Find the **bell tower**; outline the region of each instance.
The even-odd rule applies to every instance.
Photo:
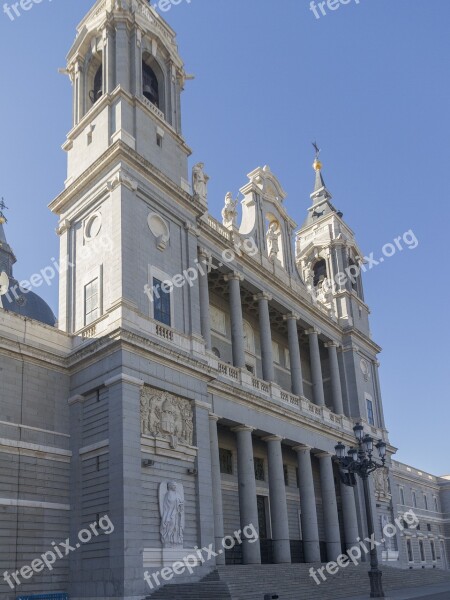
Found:
[[[325,183],[322,173],[322,163],[319,158],[320,149],[315,145],[316,152],[313,167],[315,174],[315,182],[306,219],[296,236],[296,262],[299,271],[317,308],[326,313],[342,330],[343,345],[339,353],[341,371],[346,374],[342,379],[342,389],[349,416],[364,420],[372,426],[376,424],[384,429],[384,421],[379,380],[377,354],[382,350],[371,338],[369,323],[370,310],[365,302],[362,278],[362,254],[356,242],[354,233],[344,221],[342,212],[336,209],[332,201],[332,196]]]
[[[67,57],[67,70],[73,84],[73,128],[69,133],[64,148],[68,155],[68,185],[78,177],[108,148],[119,140],[164,171],[167,176],[179,185],[187,179],[187,158],[190,152],[181,136],[180,96],[186,77],[175,39],[175,33],[145,0],[106,0],[106,2],[97,2],[78,26],[76,39]]]
[[[315,303],[344,328],[356,328],[366,335],[370,335],[368,316],[370,311],[364,300],[360,261],[363,255],[359,249],[353,232],[344,221],[342,212],[338,211],[332,203],[332,196],[325,184],[322,172],[322,164],[319,158],[319,151],[316,145],[316,155],[313,165],[315,173],[315,182],[314,189],[310,197],[312,202],[306,219],[296,236],[296,259],[299,270]]]
[[[66,73],[70,76],[73,90],[73,126],[63,147],[68,157],[68,172],[64,190],[49,206],[59,217],[60,250],[62,267],[60,277],[60,327],[69,332],[90,336],[104,334],[112,321],[154,318],[155,306],[143,292],[155,277],[162,282],[187,269],[189,258],[197,255],[196,240],[193,234],[198,217],[205,213],[206,195],[192,194],[188,176],[188,161],[191,151],[182,137],[180,97],[187,78],[172,29],[145,0],[98,0],[77,28],[76,39],[68,54]],[[199,316],[185,317],[198,292],[191,290],[189,298],[183,290],[171,296],[171,319],[166,319],[166,325],[179,328],[185,335],[200,335]]]

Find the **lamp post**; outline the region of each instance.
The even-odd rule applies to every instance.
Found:
[[[351,447],[346,454],[346,446],[340,441],[335,447],[336,455],[334,459],[339,463],[342,482],[346,485],[355,487],[356,483],[355,474],[362,478],[363,483],[366,513],[369,537],[373,540],[374,532],[374,524],[369,483],[369,475],[376,470],[385,466],[386,454],[386,443],[381,440],[374,446],[374,440],[370,435],[364,433],[364,427],[358,423],[353,429],[357,443],[357,447]],[[382,573],[379,567],[376,547],[371,543],[370,558],[370,569],[369,574],[371,593],[370,598],[384,598],[385,596],[382,585]],[[381,463],[374,460],[373,455],[374,447],[378,450]]]

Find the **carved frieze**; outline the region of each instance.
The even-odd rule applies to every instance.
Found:
[[[193,440],[193,414],[191,405],[189,401],[164,391],[151,388],[147,386],[143,388],[141,395],[141,433],[144,435],[157,437],[165,439],[169,441],[172,447],[176,448],[180,444],[192,446]]]

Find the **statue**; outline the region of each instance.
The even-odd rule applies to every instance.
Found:
[[[192,186],[194,195],[197,199],[204,204],[207,204],[207,184],[209,180],[208,175],[204,171],[204,163],[198,163],[193,167],[192,176]]]
[[[384,542],[384,546],[386,551],[392,550],[393,548],[392,538],[389,537],[389,535],[385,535],[384,531],[385,527],[391,525],[389,517],[386,515],[381,515],[381,529],[383,534]]]
[[[387,466],[381,469],[377,469],[374,473],[375,492],[377,499],[382,500],[387,500],[391,498],[389,482],[389,472]]]
[[[279,226],[277,222],[273,221],[269,226],[267,233],[267,241],[269,257],[270,260],[273,261],[277,258],[280,249],[279,244]]]
[[[237,219],[238,213],[237,208],[238,200],[233,200],[231,192],[228,192],[225,197],[225,205],[222,211],[222,222],[224,226],[228,229],[232,230],[237,227]]]
[[[173,481],[160,483],[159,494],[159,504],[161,521],[160,530],[162,544],[164,548],[183,548],[185,522],[184,499],[184,490],[182,484],[178,484]]]

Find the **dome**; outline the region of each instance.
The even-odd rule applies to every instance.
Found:
[[[46,302],[36,294],[31,291],[24,293],[20,290],[18,282],[11,278],[9,288],[7,294],[0,296],[4,311],[9,311],[28,318],[33,319],[50,326],[56,326],[56,318],[53,312]]]
[[[53,327],[56,325],[56,318],[51,309],[45,301],[32,291],[22,291],[17,280],[13,276],[13,266],[16,262],[16,258],[12,249],[8,243],[5,234],[3,226],[7,221],[3,214],[2,210],[6,207],[3,201],[0,201],[0,208],[0,305],[3,309],[40,322]],[[4,288],[8,287],[8,291],[5,293]]]

